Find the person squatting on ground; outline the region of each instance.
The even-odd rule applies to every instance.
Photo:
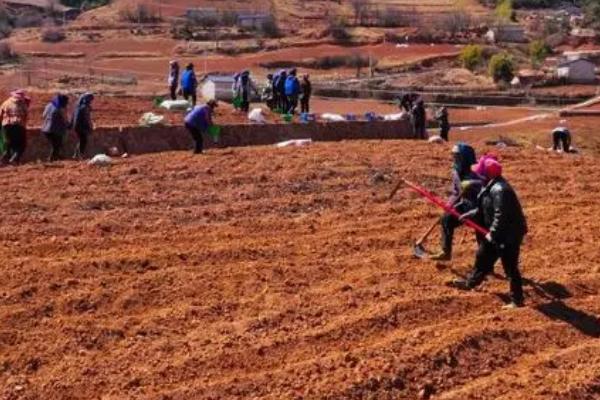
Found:
[[[294,67],[289,73],[285,83],[285,95],[287,98],[287,103],[288,107],[285,111],[289,114],[294,114],[298,106],[298,102],[300,93],[300,83],[297,77],[297,71]]]
[[[452,182],[451,193],[447,203],[450,206],[456,209],[460,214],[464,214],[476,208],[477,196],[482,187],[482,183],[480,179],[470,168],[477,162],[475,151],[472,147],[464,143],[458,143],[453,147],[452,152],[454,159],[452,171]],[[456,217],[449,213],[444,213],[441,219],[441,251],[431,257],[435,260],[449,261],[452,257],[452,248],[454,232],[462,223]]]
[[[64,139],[71,125],[67,116],[67,107],[70,99],[65,95],[57,94],[46,107],[43,113],[43,119],[41,131],[47,139],[51,146],[51,151],[47,161],[54,161],[62,159],[62,148]]]
[[[195,144],[193,152],[195,154],[201,154],[203,151],[203,139],[202,135],[207,133],[209,128],[213,125],[212,117],[215,109],[218,105],[217,100],[210,100],[204,105],[195,106],[185,117],[185,126],[193,138]]]
[[[2,159],[2,163],[18,164],[26,148],[27,141],[26,134],[26,129],[31,99],[27,96],[25,91],[21,90],[16,90],[10,94],[10,96],[0,107],[0,119],[1,127],[4,133],[4,143],[5,147]]]
[[[561,125],[554,129],[552,132],[553,145],[552,150],[557,151],[557,152],[562,150],[562,152],[568,153],[572,151],[571,144],[571,134],[569,130],[565,125],[567,121],[561,121]]]
[[[170,62],[169,68],[168,83],[170,96],[171,100],[177,100],[177,91],[179,82],[179,78],[180,68],[178,63],[175,59]]]
[[[449,121],[449,115],[447,107],[443,106],[438,111],[436,114],[436,119],[438,122],[440,129],[440,136],[446,143],[449,139],[450,124]]]
[[[475,220],[491,232],[484,238],[478,235],[479,247],[476,254],[473,270],[468,276],[466,280],[460,279],[452,281],[452,285],[462,290],[470,290],[481,284],[487,276],[493,271],[496,261],[500,258],[506,275],[510,283],[510,294],[511,302],[505,308],[514,308],[522,306],[524,299],[521,274],[519,268],[520,247],[527,232],[527,223],[519,199],[511,186],[502,176],[502,165],[493,158],[483,156],[477,165],[473,166],[473,171],[481,177],[485,184],[477,199],[477,208],[461,216],[463,222],[467,217]]]
[[[93,130],[92,113],[92,103],[94,99],[94,95],[90,93],[84,93],[78,100],[73,117],[73,128],[78,138],[78,142],[75,149],[74,158],[77,159],[81,159],[85,157],[89,137],[91,136]]]
[[[198,82],[194,70],[194,66],[190,62],[186,67],[181,77],[181,87],[184,99],[189,101],[191,98],[192,106],[196,106],[197,96],[197,88]]]
[[[426,124],[426,112],[424,102],[422,98],[419,98],[416,102],[412,110],[413,125],[415,134],[417,138],[422,139],[427,139]]]
[[[301,96],[300,100],[301,106],[301,113],[310,113],[310,100],[312,93],[312,86],[309,75],[305,74],[301,82],[300,86]]]
[[[240,74],[239,79],[237,86],[237,95],[241,100],[240,110],[243,112],[249,112],[251,91],[254,91],[258,96],[258,91],[253,81],[250,76],[250,71],[246,70]]]

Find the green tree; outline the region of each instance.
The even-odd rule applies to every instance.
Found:
[[[495,10],[495,14],[497,18],[503,22],[510,22],[513,18],[513,0],[500,0],[497,4]]]
[[[483,52],[482,48],[478,45],[469,45],[462,49],[459,57],[461,62],[464,67],[472,71],[476,69],[482,62],[483,58]]]
[[[495,55],[491,57],[488,68],[489,68],[489,75],[493,78],[495,82],[501,81],[510,82],[514,77],[515,64],[509,53],[503,52]]]
[[[549,47],[544,41],[540,40],[535,40],[530,43],[529,48],[529,54],[532,64],[537,67],[547,58],[551,51]]]

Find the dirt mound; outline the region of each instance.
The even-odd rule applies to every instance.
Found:
[[[277,399],[415,399],[420,392],[444,399],[595,398],[600,370],[600,312],[598,270],[600,227],[597,217],[596,194],[600,189],[596,158],[555,156],[527,148],[501,150],[506,172],[522,199],[531,230],[524,248],[522,266],[526,281],[527,307],[510,313],[499,310],[508,284],[499,273],[477,291],[461,294],[443,283],[467,271],[475,248],[470,232],[450,265],[418,262],[411,257],[411,242],[439,212],[403,189],[391,203],[384,200],[400,174],[443,194],[448,185],[449,148],[408,141],[318,143],[307,148],[277,149],[270,147],[218,150],[197,158],[187,153],[166,153],[121,160],[106,170],[75,163],[30,165],[3,169],[3,222],[0,228],[2,294],[0,300],[1,395],[8,399],[50,398]]]

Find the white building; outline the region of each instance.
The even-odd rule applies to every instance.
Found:
[[[230,75],[209,75],[202,81],[201,93],[203,98],[207,100],[216,99],[226,101],[231,101],[233,98],[232,86],[233,88],[234,78]]]
[[[561,62],[557,67],[557,77],[569,83],[596,83],[596,72],[595,74],[596,67],[594,63],[586,59],[577,59],[575,60],[569,60]]]

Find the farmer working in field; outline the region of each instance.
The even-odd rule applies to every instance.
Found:
[[[438,121],[440,129],[440,136],[446,143],[449,139],[449,133],[450,129],[449,116],[447,107],[443,106],[438,111],[436,114],[436,120]]]
[[[285,89],[287,77],[287,70],[281,70],[274,78],[274,83],[275,91],[276,95],[279,100],[279,104],[278,105],[282,113],[286,113],[289,108],[287,98],[285,93]]]
[[[464,214],[476,208],[477,196],[482,187],[481,179],[470,169],[476,162],[475,150],[470,146],[464,143],[458,143],[453,147],[452,152],[454,160],[452,172],[452,183],[451,194],[447,203],[452,207],[456,209],[459,213]],[[453,237],[455,229],[461,225],[460,221],[450,213],[444,213],[441,219],[442,235],[441,244],[442,248],[441,252],[432,256],[432,259],[436,260],[449,261],[452,257],[452,249]]]
[[[197,79],[194,71],[194,67],[191,63],[186,66],[185,70],[182,75],[181,80],[181,86],[183,94],[184,99],[188,101],[191,97],[192,106],[196,106],[197,96],[196,94],[197,90]]]
[[[218,105],[217,100],[211,100],[205,105],[196,106],[185,116],[185,127],[190,132],[195,144],[193,152],[195,154],[201,154],[203,151],[203,140],[202,135],[207,133],[209,128],[214,124],[212,118],[214,111]]]
[[[54,161],[62,159],[62,148],[65,137],[71,125],[67,116],[67,107],[70,99],[65,95],[58,93],[46,107],[43,113],[43,119],[41,131],[47,139],[51,146],[51,151],[47,161]]]
[[[4,133],[4,151],[2,158],[2,163],[18,164],[26,148],[26,128],[28,117],[30,103],[30,99],[23,90],[18,90],[11,93],[10,97],[0,106],[0,121],[2,130]]]
[[[86,152],[89,136],[91,136],[93,130],[92,113],[92,103],[94,99],[94,95],[90,93],[84,93],[79,99],[74,112],[73,119],[73,128],[78,138],[78,142],[76,146],[74,157],[76,159],[80,159],[84,158]]]
[[[305,74],[303,77],[301,84],[301,113],[310,113],[310,100],[312,93],[312,86],[309,75]]]
[[[559,152],[561,151],[567,153],[572,152],[571,143],[571,134],[569,130],[566,125],[566,120],[561,120],[559,126],[552,131],[552,135],[553,145],[552,150]]]
[[[297,71],[294,67],[289,73],[285,83],[285,94],[287,98],[288,107],[286,111],[289,114],[294,114],[298,106],[298,102],[300,93],[300,83],[297,77]]]
[[[170,96],[171,100],[177,100],[177,90],[179,82],[179,78],[180,68],[178,63],[175,59],[170,62],[169,68],[168,83]]]
[[[427,139],[426,124],[426,111],[423,99],[419,98],[413,107],[412,111],[413,125],[415,134],[417,138],[422,139]]]
[[[266,103],[266,104],[272,112],[276,107],[276,101],[275,96],[273,90],[273,74],[267,74],[265,83],[262,92],[261,96],[261,100]]]
[[[254,91],[258,96],[258,91],[253,81],[250,76],[250,71],[246,70],[240,74],[237,86],[237,95],[241,100],[240,110],[243,112],[249,112],[250,101],[251,91]]]
[[[526,220],[519,200],[515,192],[508,182],[502,176],[502,167],[498,161],[489,157],[482,157],[477,165],[473,166],[473,171],[481,177],[486,185],[478,196],[476,209],[461,216],[461,220],[472,217],[490,231],[484,238],[478,237],[479,247],[476,255],[474,267],[466,280],[458,279],[453,281],[452,285],[462,290],[470,290],[481,284],[488,274],[492,272],[496,262],[500,257],[506,275],[509,280],[511,301],[505,308],[516,308],[523,305],[522,277],[519,268],[519,261],[520,249],[523,239],[527,232]]]

